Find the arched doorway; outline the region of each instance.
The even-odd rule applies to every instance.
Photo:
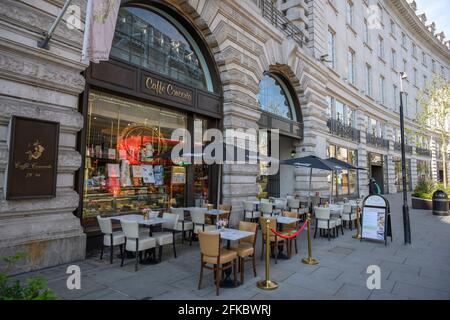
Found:
[[[303,136],[302,115],[299,102],[294,88],[284,75],[278,72],[265,72],[263,77],[259,85],[260,90],[257,96],[262,114],[259,123],[260,129],[269,129],[266,131],[262,131],[259,136],[260,152],[267,156],[272,156],[276,148],[281,160],[285,160],[290,158],[296,156],[296,146],[302,140]],[[261,163],[260,173],[257,179],[259,192],[257,196],[261,198],[272,197],[285,197],[294,193],[295,189],[295,179],[294,168],[289,166],[280,166],[279,174],[267,176],[263,174],[265,163]],[[280,134],[279,146],[272,146],[270,142],[272,133],[271,129],[278,129]]]
[[[203,132],[207,129],[221,127],[222,111],[222,93],[219,75],[213,56],[201,35],[189,21],[173,7],[161,1],[123,1],[119,14],[109,62],[91,65],[86,73],[87,87],[83,101],[82,110],[86,120],[85,131],[80,150],[84,157],[84,169],[79,178],[80,193],[82,197],[79,214],[88,233],[97,233],[96,215],[109,216],[139,212],[144,209],[163,211],[172,206],[199,206],[206,202],[217,203],[218,196],[219,171],[217,166],[197,165],[172,162],[171,151],[176,144],[189,141],[184,137],[175,137],[171,134],[178,129],[185,129],[192,135],[191,146],[198,144],[206,145],[207,141],[203,141]]]

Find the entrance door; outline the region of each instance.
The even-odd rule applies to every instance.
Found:
[[[371,166],[371,172],[372,178],[374,178],[376,182],[379,186],[381,190],[381,193],[384,194],[384,176],[383,167],[381,166]]]

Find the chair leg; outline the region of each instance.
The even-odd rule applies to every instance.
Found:
[[[135,272],[139,271],[138,270],[139,256],[139,252],[140,251],[136,250],[135,255],[136,256],[135,263]]]
[[[261,237],[262,239],[262,244],[261,255],[260,260],[262,261],[263,260],[264,252],[264,243],[265,243],[263,238],[265,237]]]
[[[236,258],[233,262],[233,286],[236,287],[237,283],[237,261],[235,260],[237,260]],[[241,276],[242,278],[242,274],[241,272]]]
[[[100,259],[101,261],[103,259],[104,249],[104,243],[102,242],[101,250]]]
[[[328,241],[331,241],[331,231],[332,230],[328,229]]]
[[[201,263],[201,267],[199,281],[198,286],[198,290],[200,290],[201,289],[203,274],[204,263],[202,261]]]
[[[298,249],[297,238],[296,236],[294,240],[295,242],[294,241],[295,248],[295,253],[298,254]]]
[[[317,219],[316,222],[314,235],[314,238],[316,238],[318,226]]]
[[[275,264],[277,264],[277,260],[278,252],[277,253],[278,248],[278,244],[275,240],[274,244],[274,248],[275,260]]]
[[[343,236],[344,234],[344,230],[342,225],[341,224],[341,230]]]
[[[125,252],[122,254],[121,261],[121,267],[123,267],[124,263],[124,261],[126,253]]]
[[[190,244],[191,247],[192,245],[194,235],[194,233],[195,232],[191,231]]]
[[[219,264],[215,270],[216,276],[216,295],[219,296],[220,279],[220,271]]]
[[[353,228],[352,230],[353,225],[353,221],[351,220],[350,219],[349,224],[350,229],[352,232]]]
[[[120,252],[121,258],[124,254],[123,249],[123,245],[124,244],[120,245],[119,249],[120,247]]]
[[[110,250],[110,264],[113,264],[113,260],[114,248],[113,243],[111,243]]]
[[[239,268],[240,276],[240,281],[242,285],[244,282],[244,267],[245,261],[244,263],[244,258],[239,257],[239,264],[240,270]]]
[[[159,247],[158,259],[161,263],[162,259],[163,247],[161,244]]]
[[[175,239],[175,235],[174,234],[173,245],[173,249],[174,257],[177,258],[176,247]]]
[[[253,258],[253,267],[254,277],[257,277],[256,266],[256,257],[254,253]]]

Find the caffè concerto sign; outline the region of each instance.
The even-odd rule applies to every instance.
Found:
[[[193,99],[193,95],[191,91],[181,88],[174,84],[155,79],[151,77],[146,77],[145,84],[146,88],[151,91],[154,95],[161,96],[167,96],[184,100],[188,103],[192,105]]]

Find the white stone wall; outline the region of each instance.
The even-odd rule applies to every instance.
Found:
[[[81,156],[76,150],[76,136],[83,126],[83,117],[78,112],[78,96],[84,89],[85,81],[81,73],[87,66],[80,63],[82,31],[68,29],[63,21],[56,30],[48,51],[37,47],[37,41],[53,22],[64,1],[16,1],[6,0],[0,2],[0,237],[0,256],[7,256],[23,250],[28,256],[14,272],[19,272],[84,259],[86,238],[78,218],[73,215],[73,211],[78,207],[79,196],[74,190],[74,175],[81,165]],[[8,137],[10,121],[12,115],[56,121],[61,124],[56,198],[48,200],[33,200],[5,201],[5,173],[7,169],[8,149]],[[73,4],[83,4],[83,1],[74,1]]]

